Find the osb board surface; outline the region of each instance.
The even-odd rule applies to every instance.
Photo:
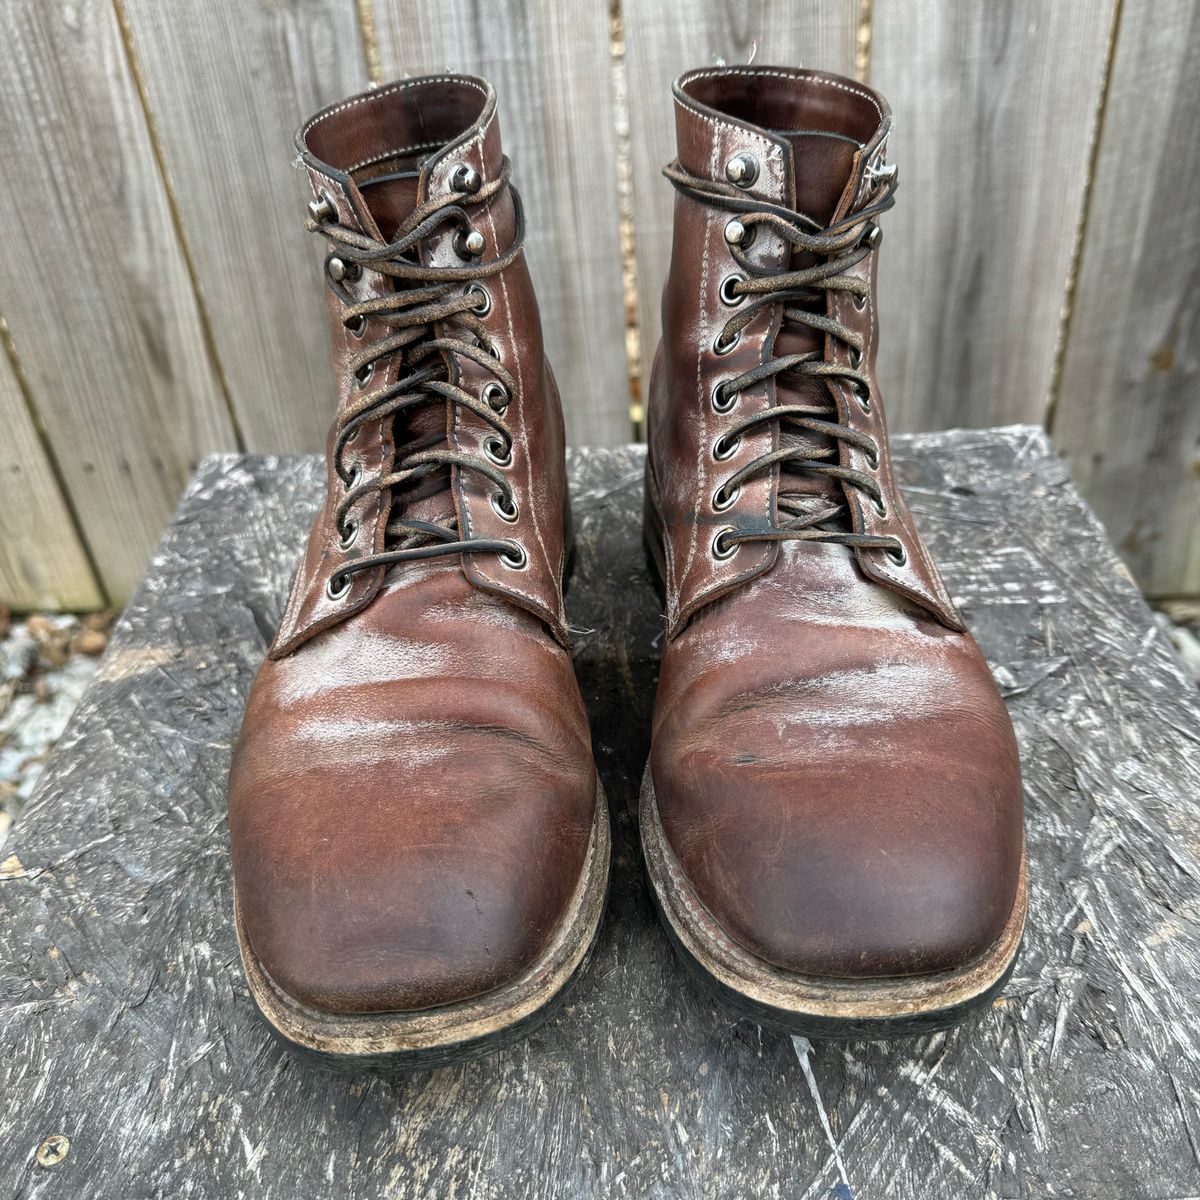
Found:
[[[1007,696],[1020,738],[1026,777],[1032,909],[1025,950],[1000,1004],[950,1035],[892,1044],[816,1045],[811,1069],[849,1183],[847,1187],[789,1040],[732,1018],[694,991],[653,920],[640,872],[633,804],[647,749],[660,626],[640,544],[641,450],[581,451],[571,457],[580,556],[569,603],[600,769],[615,811],[616,857],[612,901],[597,956],[562,1016],[530,1039],[486,1061],[397,1080],[329,1078],[295,1062],[264,1033],[242,982],[231,923],[224,783],[244,696],[281,608],[294,557],[318,497],[315,459],[222,456],[205,460],[47,774],[11,839],[0,877],[0,1096],[0,1178],[5,1193],[25,1197],[846,1197],[1013,1197],[1153,1200],[1200,1195],[1196,896],[1200,870],[1200,709],[1152,619],[1040,432],[1020,427],[896,439],[908,498]],[[39,1166],[35,1151],[52,1134],[70,1138],[65,1158]]]

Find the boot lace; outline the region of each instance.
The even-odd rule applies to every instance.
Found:
[[[483,281],[504,271],[522,252],[525,222],[519,196],[509,183],[510,163],[505,157],[499,176],[470,190],[453,174],[450,192],[417,205],[385,244],[326,216],[311,216],[305,227],[334,243],[324,262],[326,281],[343,305],[342,321],[353,336],[361,338],[372,321],[391,331],[356,354],[349,364],[356,389],[367,388],[381,358],[398,363],[398,382],[347,405],[338,415],[332,454],[334,468],[347,490],[335,510],[335,524],[343,549],[352,545],[359,531],[349,512],[361,498],[372,493],[400,493],[436,472],[453,467],[479,472],[494,486],[491,505],[505,521],[516,522],[518,511],[512,488],[500,469],[511,464],[514,441],[503,417],[517,385],[492,349],[482,317],[491,309],[491,297]],[[417,406],[447,403],[472,412],[495,431],[483,445],[487,459],[428,440],[396,450],[390,469],[376,478],[363,479],[360,466],[346,464],[346,451],[366,423],[392,418]],[[444,523],[401,517],[388,520],[383,551],[348,559],[329,581],[329,595],[336,599],[348,593],[354,573],[407,561],[463,553],[496,552],[514,570],[527,564],[526,552],[517,540],[462,536],[456,517]],[[508,185],[517,217],[512,246],[492,262],[477,262],[466,246],[474,235],[468,209],[485,203]],[[432,267],[420,263],[419,243],[449,225],[455,228],[455,244],[464,266]],[[365,268],[397,281],[394,291],[358,302],[346,283],[358,279]],[[493,376],[476,397],[454,382],[453,359],[470,360]],[[467,336],[437,336],[435,323],[455,319]]]
[[[792,377],[845,381],[864,412],[870,412],[870,382],[860,368],[864,349],[862,336],[827,314],[827,295],[848,292],[859,310],[867,303],[868,282],[848,273],[878,245],[881,231],[873,219],[894,206],[895,168],[874,176],[878,183],[870,204],[825,227],[803,214],[750,196],[734,185],[693,176],[674,161],[662,172],[677,190],[695,201],[731,212],[742,230],[726,229],[726,241],[742,274],[730,276],[721,287],[722,301],[739,309],[722,327],[713,345],[717,354],[728,353],[760,311],[783,305],[783,320],[833,338],[850,347],[849,366],[828,360],[820,350],[774,356],[719,385],[712,400],[718,412],[728,412],[742,390],[786,373]],[[872,470],[878,465],[880,449],[875,439],[840,422],[831,392],[829,401],[775,406],[734,423],[713,446],[717,460],[733,456],[744,433],[776,420],[790,434],[787,444],[753,459],[729,477],[714,493],[714,507],[731,507],[744,482],[785,463],[789,471],[837,479],[863,492],[881,515],[886,515],[886,501],[877,479],[868,472],[841,465],[840,442],[862,449]],[[778,496],[776,523],[761,529],[724,528],[714,540],[714,553],[725,559],[743,542],[809,541],[885,550],[896,562],[904,562],[904,548],[896,538],[852,532],[847,502],[823,496]],[[780,272],[753,264],[745,252],[759,226],[781,236],[795,254],[811,259],[811,264]]]

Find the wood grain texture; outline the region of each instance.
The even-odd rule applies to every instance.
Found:
[[[259,1023],[241,977],[231,920],[224,788],[245,695],[285,600],[290,572],[322,488],[316,459],[208,458],[190,489],[0,864],[0,1176],[21,1200],[252,1196],[259,1200],[356,1196],[509,1198],[858,1200],[1004,1197],[1025,1200],[1175,1200],[1200,1194],[1200,1017],[1194,999],[1199,962],[1200,699],[1041,431],[1023,428],[896,438],[897,467],[911,505],[1007,698],[1020,742],[1026,785],[1032,911],[1025,948],[1001,1003],[950,1034],[891,1044],[816,1045],[807,1082],[789,1041],[715,1009],[674,960],[643,888],[635,822],[637,788],[647,751],[662,623],[642,559],[640,449],[572,453],[570,463],[580,554],[568,605],[600,773],[614,811],[615,857],[610,909],[596,958],[561,1016],[530,1039],[481,1062],[404,1078],[324,1076],[291,1060]],[[71,1147],[58,1166],[39,1166],[35,1151],[50,1135],[66,1135]],[[835,1192],[841,1161],[850,1187]]]
[[[384,80],[450,69],[483,75],[496,88],[503,145],[513,164],[513,181],[524,201],[527,223],[527,257],[539,301],[547,352],[561,392],[569,442],[605,446],[627,441],[631,429],[621,281],[614,125],[607,9],[602,0],[566,4],[553,0],[439,0],[438,4],[377,2],[374,9]]]
[[[1169,0],[1151,5],[1142,0],[1124,0],[1066,347],[1052,435],[1142,587],[1152,594],[1200,594],[1200,139],[1200,5],[1194,0]]]
[[[354,5],[346,0],[234,0],[172,6],[169,18],[159,0],[119,0],[230,396],[246,447],[269,452],[321,450],[335,408],[319,241],[304,231],[305,205],[312,195],[302,174],[293,169],[295,130],[316,109],[367,86],[366,65]]]
[[[659,3],[637,0],[624,6],[633,196],[633,215],[637,249],[638,309],[643,372],[646,384],[661,334],[661,297],[669,266],[675,192],[660,172],[675,156],[675,130],[671,86],[685,70],[712,65],[719,59],[731,64],[746,62],[811,67],[854,76],[861,0],[822,0],[799,3],[793,0],[669,0]]]
[[[1082,209],[1093,131],[1104,79],[1113,0],[1014,0],[1004,3],[915,0],[874,5],[870,82],[890,101],[896,119],[888,157],[900,167],[897,207],[883,219],[884,241],[880,261],[881,337],[878,372],[892,427],[909,430],[1044,419],[1076,233]]]
[[[101,607],[103,600],[30,415],[9,358],[0,351],[0,448],[0,605],[19,610],[52,608],[89,609]]]
[[[201,323],[112,6],[108,3],[52,4],[36,0],[17,0],[0,6],[0,36],[6,48],[6,67],[0,74],[0,154],[7,180],[0,192],[0,302],[87,540],[114,601],[127,597],[197,461],[205,452],[236,447],[227,407],[206,350]]]

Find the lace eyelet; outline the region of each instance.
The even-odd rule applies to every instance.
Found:
[[[498,492],[490,496],[490,504],[494,512],[503,520],[509,523],[515,522],[519,514],[519,508],[514,499],[509,495]]]
[[[499,557],[502,563],[513,570],[520,570],[526,568],[528,561],[528,557],[523,547],[515,541],[510,543],[513,547],[512,554],[502,552]]]
[[[850,383],[850,389],[861,411],[865,414],[871,413],[871,403],[869,393],[857,382],[855,381]]]
[[[737,500],[741,490],[740,485],[729,489],[723,483],[714,493],[712,499],[712,506],[715,511],[720,512],[728,510]]]
[[[736,307],[744,301],[746,295],[737,293],[733,290],[738,284],[745,281],[745,276],[738,274],[731,274],[724,278],[719,289],[719,295],[722,303],[729,307]]]
[[[359,484],[362,476],[362,466],[358,463],[354,463],[347,473],[347,477],[345,484],[347,492],[353,491]]]
[[[864,242],[867,248],[872,251],[878,248],[882,240],[882,229],[876,224],[870,223],[864,238]]]
[[[873,471],[877,471],[880,464],[880,457],[878,447],[864,451],[864,453],[868,467]]]
[[[335,199],[327,189],[322,188],[317,198],[309,202],[308,209],[311,218],[319,224],[334,220],[338,215],[338,209]]]
[[[723,332],[718,334],[713,344],[713,352],[719,356],[724,356],[731,352],[737,345],[740,341],[741,335],[740,331],[727,341],[723,340]]]
[[[471,283],[466,287],[464,295],[478,297],[478,301],[470,306],[470,311],[480,317],[485,317],[492,309],[492,297],[485,287],[478,283]]]
[[[727,383],[718,383],[714,389],[712,395],[712,407],[715,412],[722,414],[727,413],[735,407],[740,397],[740,392],[732,391],[726,394]]]
[[[865,293],[861,295],[852,293],[852,303],[855,310],[861,312],[866,309],[868,302],[868,297]]]
[[[486,384],[481,393],[481,399],[487,403],[492,410],[498,413],[503,413],[509,405],[511,399],[507,387],[498,381],[491,381]]]
[[[886,502],[880,497],[871,496],[870,501],[875,512],[881,519],[886,519],[888,515]]]
[[[349,549],[353,546],[357,539],[359,528],[358,522],[354,520],[347,520],[342,523],[342,529],[339,536],[338,546],[344,551]]]
[[[483,444],[484,453],[492,463],[498,466],[507,467],[512,463],[512,442],[496,435],[487,438]]]
[[[849,355],[849,362],[851,367],[856,369],[861,365],[863,358],[862,350],[856,347],[851,347]]]
[[[325,592],[328,599],[332,601],[340,601],[350,592],[352,585],[352,579],[349,574],[341,575],[334,574],[327,582]]]
[[[735,455],[741,443],[740,435],[728,440],[725,434],[721,434],[713,444],[712,453],[715,461],[725,461]]]
[[[361,315],[344,322],[344,326],[351,336],[357,339],[361,339],[365,334],[367,326],[367,318]]]
[[[729,543],[727,535],[737,533],[734,526],[726,526],[715,535],[711,544],[711,551],[715,559],[723,561],[732,557],[740,547],[740,543]]]
[[[355,371],[355,375],[356,387],[360,390],[365,389],[370,383],[373,377],[375,368],[374,362],[369,362]]]
[[[906,551],[901,544],[894,548],[888,548],[884,551],[888,558],[901,567],[907,564],[908,558]]]

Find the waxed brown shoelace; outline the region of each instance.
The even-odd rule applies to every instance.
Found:
[[[398,447],[390,471],[369,480],[344,464],[345,450],[366,423],[390,419],[416,405],[448,402],[471,412],[496,430],[489,442],[499,466],[510,462],[514,443],[503,416],[516,387],[513,377],[489,349],[486,328],[479,315],[491,302],[482,282],[506,269],[523,250],[524,220],[518,193],[509,183],[510,164],[505,157],[500,175],[473,192],[455,191],[417,205],[387,243],[329,220],[308,219],[305,228],[335,243],[325,260],[326,282],[343,304],[342,323],[360,338],[371,321],[385,324],[393,332],[366,346],[348,364],[358,387],[366,387],[380,359],[399,360],[399,381],[363,397],[340,412],[333,449],[333,467],[347,489],[335,511],[336,528],[344,543],[358,533],[347,514],[365,494],[406,489],[436,471],[453,467],[477,471],[494,484],[493,505],[505,520],[516,520],[517,509],[511,486],[492,461],[437,445],[403,455]],[[497,552],[514,568],[526,564],[525,550],[517,540],[461,536],[456,524],[404,518],[388,521],[384,551],[349,558],[330,582],[331,590],[345,584],[353,573],[412,560],[459,553]],[[469,261],[461,267],[428,267],[419,261],[419,243],[450,224],[460,232],[471,230],[468,207],[486,203],[507,185],[517,214],[513,245],[495,260],[486,263]],[[373,299],[358,302],[345,283],[347,263],[355,277],[360,270],[371,270],[405,285]],[[478,398],[452,381],[449,358],[469,359],[495,377]],[[435,335],[434,322],[456,318],[476,340]],[[329,268],[336,259],[342,264],[340,280]]]
[[[691,175],[675,160],[662,172],[675,188],[694,201],[729,211],[752,234],[758,225],[783,238],[793,252],[812,256],[813,265],[779,272],[755,265],[738,244],[728,246],[743,275],[730,287],[729,302],[739,306],[722,328],[713,347],[720,353],[730,350],[748,324],[764,309],[783,305],[783,320],[813,329],[851,347],[852,366],[826,360],[818,351],[772,357],[721,384],[716,398],[724,401],[765,380],[783,375],[845,381],[864,411],[870,411],[869,379],[857,367],[864,349],[861,336],[825,313],[826,293],[843,291],[865,300],[868,283],[845,272],[866,258],[880,235],[873,219],[893,206],[897,179],[891,170],[869,205],[826,227],[797,212],[757,199],[736,186]],[[792,472],[835,478],[862,491],[882,514],[887,509],[879,483],[870,473],[840,465],[838,442],[861,449],[872,463],[878,463],[879,447],[872,437],[837,421],[838,411],[831,394],[829,404],[778,405],[734,423],[713,448],[717,458],[731,456],[743,434],[770,421],[829,441],[799,440],[759,456],[734,473],[716,490],[715,501],[731,504],[743,482],[782,465]],[[764,528],[729,529],[719,535],[720,549],[730,553],[742,542],[800,540],[885,550],[902,562],[904,550],[896,538],[859,533],[837,526],[848,518],[847,505],[822,496],[780,496],[776,504],[784,519]]]

